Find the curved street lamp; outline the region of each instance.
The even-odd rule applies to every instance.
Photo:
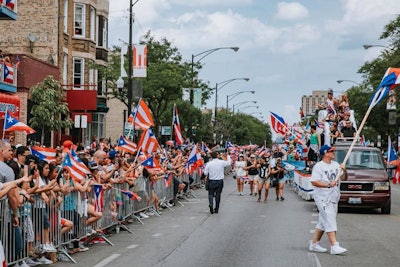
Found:
[[[197,54],[192,54],[191,59],[191,82],[192,90],[190,90],[190,103],[193,104],[193,96],[194,78],[194,59],[199,56],[202,56],[195,62],[197,63],[199,62],[207,56],[219,50],[230,49],[236,52],[239,50],[239,47],[218,47],[216,48],[210,49],[199,53]]]
[[[247,81],[246,82],[250,80],[249,78],[233,78],[217,83],[216,82],[215,91],[215,106],[214,113],[215,119],[216,121],[217,113],[217,104],[218,90],[222,89],[225,86],[230,83],[234,81],[241,80]]]
[[[226,105],[226,109],[227,111],[229,107],[228,102],[229,104],[229,100],[231,100],[238,95],[244,93],[250,93],[254,94],[255,93],[254,89],[253,91],[242,91],[229,95],[227,95]]]
[[[243,104],[247,103],[251,103],[250,102],[255,104],[258,102],[256,101],[252,101],[248,100],[250,101],[243,101],[233,105],[233,115],[235,111],[235,106],[236,108]]]
[[[357,85],[361,85],[359,83],[352,80],[337,80],[338,85],[339,84],[343,82],[351,82]]]
[[[252,105],[248,105],[250,106],[243,107],[241,110],[242,113],[244,109],[250,108],[254,107],[258,109],[259,107],[260,106]],[[238,112],[240,112],[239,109]]]
[[[387,46],[381,45],[371,45],[365,44],[364,43],[363,48],[366,50],[373,47],[380,47],[392,50],[393,49]]]

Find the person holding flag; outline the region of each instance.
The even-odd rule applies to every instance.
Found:
[[[206,164],[204,172],[205,175],[208,175],[208,188],[209,208],[211,214],[219,212],[220,200],[223,187],[224,171],[225,167],[230,166],[231,162],[231,157],[227,154],[227,161],[219,159],[219,153],[214,150],[211,154],[212,160]],[[216,204],[215,203],[215,209],[213,203],[214,196]]]
[[[330,244],[330,254],[334,255],[346,253],[348,250],[340,246],[336,239],[337,225],[336,219],[338,210],[338,204],[340,197],[340,180],[335,179],[339,173],[342,181],[347,179],[347,174],[344,163],[340,165],[334,159],[335,148],[328,145],[323,145],[319,151],[322,158],[313,168],[310,181],[314,188],[313,191],[314,199],[319,211],[319,219],[315,229],[314,237],[309,247],[309,251],[322,252],[327,252],[327,248],[322,247],[319,242],[326,231]]]

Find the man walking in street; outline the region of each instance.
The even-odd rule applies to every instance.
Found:
[[[319,219],[315,229],[314,236],[309,248],[310,251],[320,252],[324,252],[328,251],[318,243],[325,231],[330,242],[330,254],[341,254],[347,252],[347,249],[340,246],[336,239],[337,225],[337,220],[338,204],[340,197],[340,179],[335,179],[342,168],[343,173],[340,173],[341,177],[341,180],[347,180],[347,175],[344,166],[333,160],[334,159],[335,147],[331,147],[328,145],[323,145],[320,149],[320,156],[323,158],[313,168],[310,181],[314,188],[313,191],[314,200],[317,206],[319,213]]]
[[[223,187],[224,171],[225,167],[230,166],[231,162],[231,159],[228,153],[227,157],[227,161],[219,159],[219,153],[214,151],[211,154],[212,160],[207,163],[204,172],[207,177],[208,174],[208,193],[210,213],[218,213],[219,209],[221,195]],[[213,203],[214,196],[216,204],[215,203],[215,209]]]

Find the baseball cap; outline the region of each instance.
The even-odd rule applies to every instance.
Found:
[[[253,154],[252,153],[250,157],[253,158],[256,156]]]
[[[319,150],[321,156],[323,156],[328,152],[334,151],[335,149],[335,147],[331,147],[328,145],[324,145],[320,148],[320,152]]]
[[[239,154],[239,157],[244,157],[244,155],[243,154]]]
[[[115,150],[110,150],[108,154],[109,159],[114,159],[116,157],[117,153]]]
[[[328,90],[328,94],[332,94],[333,96],[333,91],[334,90],[330,89]]]

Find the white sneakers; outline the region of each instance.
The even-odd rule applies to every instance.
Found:
[[[39,259],[38,260],[41,264],[50,265],[48,264],[53,264],[53,261],[52,261],[48,259],[43,256]]]
[[[57,249],[51,244],[45,244],[42,246],[42,250],[45,252],[57,252]]]
[[[335,255],[342,254],[348,251],[347,250],[347,249],[340,246],[339,243],[340,242],[336,242],[333,247],[332,245],[330,249],[330,254]]]
[[[318,243],[320,242],[314,243],[311,242],[309,248],[310,251],[318,252],[322,253],[327,252],[327,249],[323,247]]]
[[[344,248],[339,245],[339,242],[337,242],[332,246],[330,248],[330,254],[335,255],[343,254],[344,253],[348,251],[348,250]],[[327,252],[327,249],[323,247],[318,243],[320,242],[314,243],[311,242],[309,248],[310,251],[318,252],[322,253]]]

